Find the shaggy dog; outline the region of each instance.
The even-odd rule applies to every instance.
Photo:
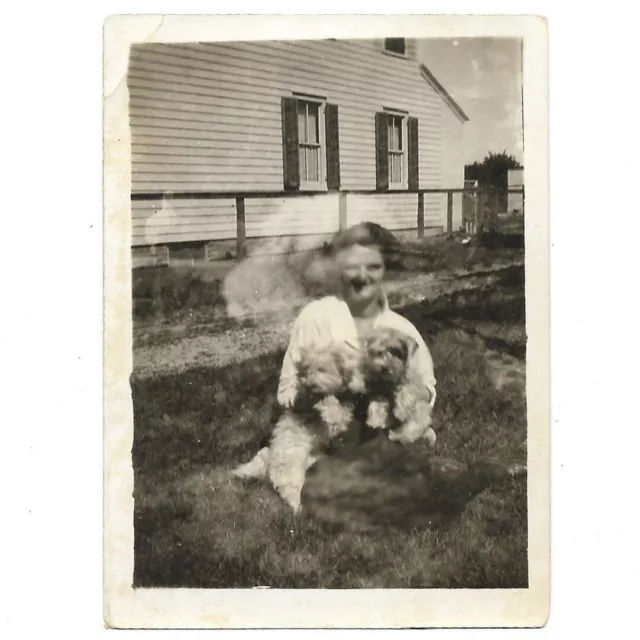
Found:
[[[425,387],[418,373],[411,364],[412,357],[418,349],[418,344],[413,338],[397,330],[388,327],[376,330],[364,339],[363,375],[370,399],[367,417],[368,426],[375,429],[389,429],[388,439],[406,444],[424,440],[431,445],[435,444],[436,436],[431,426],[431,418],[430,393]]]
[[[317,460],[319,451],[328,445],[331,439],[348,430],[353,418],[353,405],[350,398],[364,392],[364,383],[359,365],[360,357],[356,350],[343,343],[335,343],[324,348],[303,351],[298,367],[298,390],[293,407],[285,411],[275,426],[268,448],[263,449],[249,462],[233,470],[233,475],[240,478],[258,478],[268,476],[273,486],[285,502],[296,512],[300,510],[301,494],[307,470]]]

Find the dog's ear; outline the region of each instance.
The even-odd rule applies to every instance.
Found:
[[[418,344],[417,340],[412,337],[408,335],[403,335],[401,339],[401,344],[402,344],[405,356],[405,361],[409,361],[418,350]]]
[[[343,375],[353,368],[354,358],[354,354],[350,351],[350,347],[341,345],[340,348],[336,348],[333,352],[333,358],[336,365],[341,374]]]
[[[297,365],[297,369],[302,372],[302,371],[306,371],[309,367],[310,361],[310,354],[308,350],[309,349],[301,348],[299,352],[299,356]]]

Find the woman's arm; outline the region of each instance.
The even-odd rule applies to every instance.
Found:
[[[295,322],[292,331],[288,347],[283,360],[277,393],[277,401],[283,408],[292,408],[295,401],[298,388],[298,364],[300,360],[301,349],[309,344],[317,332],[317,328],[312,309],[308,305],[301,312]]]
[[[277,398],[278,404],[285,408],[290,408],[293,406],[297,392],[298,383],[296,362],[299,351],[299,338],[296,331],[295,325],[292,333],[288,347],[285,353],[281,371],[277,393]]]
[[[418,348],[414,355],[410,364],[418,372],[430,394],[430,406],[433,407],[436,399],[436,383],[433,360],[429,350],[424,340],[418,331],[415,329],[414,337],[418,344]]]

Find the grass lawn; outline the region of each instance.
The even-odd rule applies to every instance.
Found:
[[[192,369],[180,374],[132,381],[135,425],[133,456],[135,476],[135,585],[147,587],[196,587],[353,588],[362,587],[515,588],[528,586],[526,483],[514,480],[478,495],[455,521],[439,529],[394,531],[383,535],[349,533],[308,518],[294,519],[270,487],[260,484],[246,484],[228,478],[227,470],[251,457],[271,427],[271,417],[282,352],[276,352],[223,368]],[[428,342],[435,361],[439,396],[435,419],[438,436],[437,455],[465,462],[484,455],[524,459],[526,452],[526,410],[523,390],[516,385],[496,389],[486,347],[502,350],[523,362],[525,349],[523,278],[512,272],[492,290],[475,297],[450,299],[435,305],[418,304],[399,310],[415,324]]]

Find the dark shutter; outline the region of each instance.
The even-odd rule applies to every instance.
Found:
[[[326,156],[326,166],[327,186],[328,190],[339,190],[340,186],[340,165],[339,134],[338,105],[326,104],[325,109]]]
[[[418,126],[418,119],[414,117],[407,117],[408,149],[408,191],[417,191],[419,188],[419,149]]]
[[[297,110],[297,100],[293,98],[282,98],[282,133],[283,155],[283,164],[284,190],[294,190],[300,188],[299,157],[298,125]]]
[[[387,191],[389,187],[388,145],[388,117],[386,113],[382,112],[377,112],[375,118],[375,133],[376,155],[376,189],[379,191]]]

